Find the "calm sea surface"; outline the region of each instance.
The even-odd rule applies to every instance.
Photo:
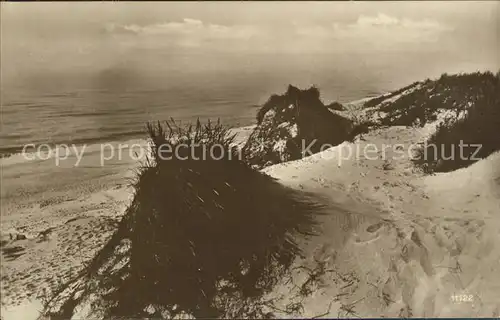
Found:
[[[103,67],[94,67],[63,70],[46,66],[33,72],[2,79],[2,130],[0,138],[0,153],[5,154],[19,152],[25,144],[60,143],[74,143],[78,144],[143,137],[145,122],[172,119],[188,121],[220,118],[226,124],[232,126],[245,126],[253,123],[257,110],[256,105],[264,103],[271,94],[284,92],[289,83],[304,88],[314,84],[320,88],[323,100],[327,103],[335,100],[343,103],[399,88],[413,81],[435,76],[448,69],[438,61],[433,65],[419,66],[414,63],[417,59],[403,55],[386,56],[370,59],[353,56],[319,54],[282,56],[266,54],[262,55],[188,55],[171,55],[160,61],[123,62]]]

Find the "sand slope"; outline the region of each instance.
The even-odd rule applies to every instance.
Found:
[[[378,160],[369,160],[363,157],[338,160],[350,148],[363,147],[369,143],[378,146],[405,143],[399,150],[407,150],[409,145],[425,138],[426,131],[403,127],[392,127],[373,131],[354,143],[345,143],[308,158],[267,168],[265,172],[296,188],[319,193],[331,202],[332,214],[323,221],[323,234],[304,244],[308,257],[299,263],[314,265],[313,260],[327,261],[328,266],[336,271],[323,277],[323,286],[304,302],[304,316],[317,316],[334,317],[338,316],[387,317],[495,317],[499,315],[500,269],[500,152],[467,168],[450,173],[425,176],[415,170],[408,158],[393,161],[389,150],[384,161],[380,152]],[[339,274],[353,279],[339,287]]]
[[[79,166],[74,166],[77,158],[73,155],[56,165],[54,159],[26,161],[19,154],[2,160],[2,185],[1,247],[2,255],[1,273],[2,307],[2,319],[34,319],[41,308],[42,301],[50,296],[52,291],[70,278],[74,277],[105,243],[115,229],[115,225],[128,205],[130,190],[127,185],[137,163],[128,156],[128,149],[123,149],[124,156],[106,162],[104,166],[100,165],[100,149],[97,144],[87,148]],[[127,141],[129,145],[145,141]]]

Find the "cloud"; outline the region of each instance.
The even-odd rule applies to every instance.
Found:
[[[404,18],[400,18],[380,13],[376,15],[360,15],[353,22],[333,23],[316,23],[306,24],[302,21],[279,25],[251,24],[237,24],[227,25],[211,23],[196,19],[186,18],[180,21],[173,21],[145,25],[133,24],[124,25],[116,24],[110,24],[106,26],[106,33],[117,36],[118,41],[129,47],[152,48],[166,47],[193,48],[204,48],[210,50],[244,50],[283,52],[309,51],[314,52],[334,51],[372,47],[384,49],[388,48],[405,46],[410,43],[418,45],[424,43],[437,42],[441,34],[450,29],[434,20],[415,20]]]
[[[426,19],[417,21],[405,18],[401,19],[395,18],[382,13],[380,13],[376,16],[368,16],[362,15],[359,17],[354,25],[350,25],[350,27],[367,28],[372,28],[389,27],[395,29],[402,28],[418,30],[424,30],[445,31],[450,29],[450,28],[437,22],[433,20]]]
[[[374,16],[361,15],[352,23],[334,23],[329,25],[319,26],[307,26],[295,24],[296,32],[299,36],[306,36],[306,37],[336,40],[342,40],[363,43],[375,43],[379,46],[390,45],[403,42],[412,42],[416,43],[423,42],[435,42],[443,32],[452,31],[452,28],[433,20],[426,19],[420,20],[414,20],[406,18],[399,18],[380,13]]]
[[[259,33],[257,28],[252,26],[239,25],[229,26],[208,23],[195,19],[186,18],[179,22],[169,22],[142,26],[134,24],[130,25],[121,25],[111,24],[105,27],[107,32],[117,34],[124,33],[148,36],[160,36],[183,37],[188,37],[192,40],[229,39],[240,39],[247,40]]]
[[[378,16],[373,17],[361,15],[357,20],[356,25],[361,26],[371,26],[369,27],[378,26],[392,26],[396,25],[400,22],[397,18],[393,17],[383,14],[379,13]]]

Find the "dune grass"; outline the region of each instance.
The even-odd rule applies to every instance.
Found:
[[[416,162],[429,173],[436,172],[447,172],[466,167],[480,159],[484,158],[496,151],[500,150],[500,72],[495,75],[490,72],[484,73],[475,73],[467,75],[443,75],[434,85],[445,95],[452,96],[438,104],[438,108],[454,108],[458,116],[448,118],[438,126],[436,132],[427,140],[427,145],[420,149]],[[459,116],[463,110],[463,116]]]
[[[172,121],[164,124],[147,124],[151,142],[151,157],[140,167],[133,185],[135,192],[133,200],[117,233],[89,266],[95,273],[110,261],[120,241],[126,238],[130,241],[129,261],[120,272],[101,274],[98,286],[91,289],[104,291],[102,307],[106,317],[171,317],[187,314],[197,317],[265,317],[265,311],[256,304],[290,269],[293,261],[301,253],[295,237],[313,235],[315,217],[320,207],[311,196],[286,188],[270,177],[249,167],[238,155],[238,151],[232,144],[234,138],[220,122],[181,127]],[[163,150],[180,147],[178,157],[166,158]],[[75,302],[67,301],[65,314],[75,306]],[[213,147],[214,153],[206,152]]]
[[[321,151],[327,146],[337,145],[351,138],[354,125],[351,120],[331,111],[331,109],[344,109],[339,103],[325,106],[320,97],[320,90],[314,86],[303,90],[289,84],[286,92],[281,95],[272,95],[268,100],[259,110],[257,114],[257,128],[248,140],[244,150],[247,162],[260,168],[285,161],[296,160],[304,157],[305,149],[313,153]],[[281,142],[286,146],[283,151],[277,151]],[[286,153],[285,158],[281,153]]]
[[[422,126],[437,121],[439,117],[445,115],[444,121],[440,122],[436,131],[417,152],[414,162],[428,173],[450,171],[465,167],[483,158],[500,149],[499,129],[500,125],[500,71],[495,74],[489,71],[464,74],[443,74],[438,79],[416,82],[391,93],[369,100],[364,105],[365,109],[375,107],[377,112],[384,114],[379,121],[381,126]],[[404,95],[398,96],[406,91]]]
[[[392,126],[396,125],[409,126],[413,125],[417,119],[421,126],[429,122],[437,120],[436,113],[442,110],[458,111],[466,110],[473,104],[477,103],[488,103],[484,100],[494,98],[495,94],[495,86],[498,86],[498,76],[490,72],[477,72],[468,74],[456,74],[452,75],[444,74],[437,80],[428,80],[405,87],[387,96],[383,96],[377,99],[385,100],[420,84],[420,86],[407,94],[403,95],[391,103],[382,103],[379,110],[388,114],[382,120],[382,125],[387,125]],[[381,102],[376,99],[372,99],[365,104],[365,108]]]

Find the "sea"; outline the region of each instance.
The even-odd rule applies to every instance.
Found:
[[[145,126],[147,122],[173,119],[181,123],[212,120],[221,122],[232,127],[246,126],[255,123],[255,116],[259,107],[273,94],[284,93],[289,84],[304,88],[314,85],[320,89],[322,99],[326,103],[336,101],[343,103],[381,94],[429,77],[436,77],[443,72],[475,71],[477,67],[469,61],[454,61],[452,65],[438,59],[432,59],[433,63],[418,64],[419,57],[411,54],[389,54],[368,56],[358,56],[339,53],[331,54],[265,54],[173,54],[157,61],[137,60],[129,62],[125,59],[104,66],[99,64],[76,68],[47,65],[35,70],[25,69],[22,74],[2,75],[1,90],[1,118],[0,154],[4,157],[21,151],[26,144],[86,144],[146,137]]]

